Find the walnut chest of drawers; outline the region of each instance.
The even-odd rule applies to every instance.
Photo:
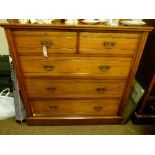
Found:
[[[22,97],[28,116],[28,125],[66,125],[89,124],[118,124],[122,122],[122,114],[128,98],[130,91],[146,40],[148,33],[152,29],[149,27],[129,27],[131,26],[108,27],[101,25],[83,25],[69,26],[61,24],[41,25],[2,25],[5,29],[10,49],[10,54],[12,55],[19,82]]]

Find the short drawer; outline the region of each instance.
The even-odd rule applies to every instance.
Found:
[[[43,100],[38,100],[30,101],[30,104],[32,108],[33,114],[33,116],[39,116],[43,117],[50,116],[59,116],[57,117],[66,116],[73,116],[71,117],[80,116],[94,116],[92,117],[99,116],[110,116],[117,115],[118,110],[120,102],[120,99],[105,99],[103,100]]]
[[[27,92],[29,97],[66,97],[70,98],[75,97],[80,97],[84,98],[93,97],[121,97],[124,89],[125,83],[126,82],[114,82],[98,80],[99,81],[91,80],[62,80],[34,79],[25,79],[26,81]]]
[[[80,36],[80,46],[79,52],[82,53],[92,53],[109,54],[124,54],[133,55],[138,48],[139,47],[140,35],[139,33],[133,34],[135,33],[92,33],[82,32]]]
[[[15,41],[17,48],[18,53],[22,54],[23,53],[33,53],[43,55],[43,46],[46,46],[48,51],[48,54],[53,53],[75,53],[76,51],[76,32],[54,32],[42,31],[44,32],[38,31],[16,31],[14,32],[15,36]]]
[[[22,70],[23,70],[25,76],[78,76],[82,77],[84,76],[95,77],[97,76],[103,78],[115,78],[126,79],[129,73],[130,67],[132,62],[132,58],[119,58],[111,57],[113,58],[107,57],[57,57],[50,57],[47,59],[43,57],[35,56],[21,56],[20,58]]]

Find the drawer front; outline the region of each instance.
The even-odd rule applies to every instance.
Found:
[[[75,53],[76,51],[76,33],[74,32],[45,32],[23,31],[15,31],[15,40],[17,47],[18,53],[37,53],[42,54],[43,52],[42,53],[43,46],[46,46],[49,54],[52,53]]]
[[[110,116],[117,115],[118,110],[120,102],[120,99],[105,99],[103,100],[43,100],[45,101],[40,100],[34,101],[30,101],[34,117],[35,116],[60,116],[58,117],[65,116],[73,116],[71,117],[78,116]]]
[[[134,54],[137,50],[139,46],[140,36],[140,34],[124,33],[92,33],[82,32],[80,38],[80,53],[94,53],[111,54]]]
[[[138,32],[130,32],[132,33],[128,32],[122,32],[124,33],[118,32],[114,32],[114,34],[111,30],[111,32],[106,31],[108,32],[97,32],[99,33],[93,32],[82,32],[80,33],[80,37],[89,37],[104,38],[122,38],[135,39],[139,39],[141,36],[141,31],[140,33]]]
[[[82,98],[89,97],[121,97],[122,95],[125,84],[125,82],[110,82],[104,81],[104,82],[100,80],[96,81],[90,80],[57,80],[39,79],[26,79],[26,83],[28,95],[30,97],[84,97]]]
[[[25,76],[76,76],[98,76],[104,78],[116,78],[114,77],[126,79],[129,73],[130,68],[131,64],[131,58],[118,58],[102,57],[104,58],[98,57],[50,57],[46,59],[42,57],[36,56],[29,57],[31,56],[22,56],[21,58],[20,56],[21,64]]]

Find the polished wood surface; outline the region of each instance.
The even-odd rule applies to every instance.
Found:
[[[16,38],[19,37],[23,37],[21,36],[26,37],[30,37],[34,38],[38,37],[38,38],[42,39],[42,37],[52,37],[57,38],[61,37],[65,38],[76,37],[76,32],[72,32],[60,31],[48,31],[50,30],[46,31],[48,30],[41,31],[43,30],[37,31],[31,30],[33,31],[25,30],[26,31],[20,30],[22,31],[14,31],[14,34]]]
[[[83,31],[87,31],[85,32],[91,31],[95,32],[98,31],[103,30],[107,32],[108,31],[114,32],[119,31],[131,32],[145,32],[152,31],[153,27],[147,26],[126,26],[122,25],[118,26],[109,26],[101,24],[94,24],[96,25],[86,24],[80,23],[76,25],[69,25],[62,23],[53,23],[51,24],[1,24],[1,26],[7,28],[15,30],[17,29],[22,31],[26,29],[27,30],[32,30],[32,29],[36,30],[40,29],[39,30],[47,31],[54,30],[59,30],[59,31],[63,30],[72,31],[76,30]]]
[[[117,55],[122,54],[134,55],[136,50],[137,50],[139,41],[141,34],[139,33],[118,33],[120,32],[114,33],[110,33],[106,32],[102,33],[86,32],[81,32],[80,35],[80,46],[79,53],[83,53],[92,54],[92,53],[105,54],[113,54]]]
[[[122,120],[122,117],[120,116],[99,116],[93,117],[95,116],[89,117],[83,116],[79,117],[81,116],[75,117],[63,117],[65,116],[61,117],[60,116],[58,117],[36,117],[32,116],[34,117],[30,117],[26,120],[28,121],[28,125],[34,126],[34,125],[38,126],[39,125],[53,125],[60,126],[64,125],[62,126],[69,125],[94,125],[98,124],[99,125],[108,124],[112,125],[110,124],[121,124]]]
[[[103,33],[89,32],[81,32],[80,35],[82,37],[88,37],[92,36],[93,39],[93,37],[98,38],[108,38],[106,39],[111,38],[117,38],[118,40],[119,41],[118,37],[119,38],[123,38],[126,39],[124,38],[128,39],[126,38],[131,39],[137,39],[141,37],[141,34],[136,32],[122,32],[124,33],[120,32],[116,32],[118,33],[114,32],[116,33],[106,31]]]
[[[49,100],[42,102],[42,100],[38,101],[37,100],[33,101],[30,102],[32,106],[34,116],[46,117],[49,116],[55,116],[59,117],[66,116],[70,117],[69,116],[73,117],[78,116],[95,116],[114,116],[117,114],[119,102],[120,102],[120,99],[106,99],[102,100]]]
[[[105,80],[106,81],[92,80],[57,80],[35,79],[26,79],[26,85],[29,98],[30,97],[38,97],[36,96],[45,97],[60,97],[58,98],[65,97],[84,97],[82,98],[89,97],[121,97],[122,95],[125,84],[125,82],[109,82]]]
[[[139,39],[135,39],[119,38],[111,38],[113,37],[105,38],[91,37],[91,35],[88,37],[80,37],[80,49],[94,49],[95,51],[95,49],[99,50],[97,49],[107,50],[111,49],[116,50],[135,50],[133,51],[137,50],[138,46],[137,46],[139,42]]]
[[[38,37],[32,36],[34,37],[25,36],[21,36],[19,37],[20,36],[16,37],[16,43],[19,50],[21,47],[23,51],[25,47],[26,48],[40,48],[38,49],[42,48],[42,41],[51,41],[51,45],[50,45],[49,49],[57,49],[61,48],[63,49],[68,48],[75,49],[76,45],[76,37],[67,37],[59,36],[61,37],[57,36],[43,37],[42,36]]]
[[[47,25],[29,24],[4,25],[13,58],[19,81],[24,104],[28,113],[28,125],[50,125],[105,124],[114,124],[121,123],[122,115],[134,78],[148,33],[153,28],[145,26],[136,27],[132,26],[124,26],[112,27],[100,25],[101,24],[93,25],[79,24],[75,26],[70,25],[58,24]],[[48,58],[43,55],[43,49],[44,45],[47,49]]]
[[[58,57],[52,56],[47,58],[39,56],[21,56],[20,58],[22,70],[23,70],[25,76],[66,76],[81,76],[79,77],[85,76],[89,76],[89,77],[93,76],[111,79],[113,78],[126,79],[129,73],[129,70],[131,66],[131,63],[132,59],[130,58],[124,58],[98,57]]]
[[[23,53],[27,53],[29,54],[33,52],[36,53],[43,54],[43,47],[44,43],[49,42],[51,43],[47,45],[48,54],[53,53],[76,53],[76,33],[74,32],[52,32],[44,31],[46,32],[38,31],[17,31],[13,34],[15,34],[15,39],[17,46],[18,53],[22,54]]]

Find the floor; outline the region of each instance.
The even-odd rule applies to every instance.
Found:
[[[154,135],[155,133],[155,125],[135,125],[130,121],[125,125],[93,125],[73,126],[27,126],[27,124],[21,125],[17,123],[16,123],[14,118],[8,118],[10,119],[0,120],[0,135]]]

